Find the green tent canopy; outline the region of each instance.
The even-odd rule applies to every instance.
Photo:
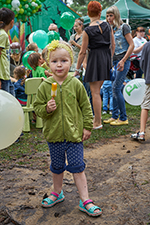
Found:
[[[147,27],[150,26],[150,10],[149,10],[138,5],[131,0],[118,0],[114,5],[118,7],[119,11],[120,11],[121,17],[122,20],[126,20],[126,22],[130,24],[130,25],[133,30],[137,28],[139,26]],[[106,18],[106,12],[108,8],[107,8],[103,10],[102,9],[101,20],[105,20]],[[82,17],[85,21],[85,25],[90,22],[90,20],[88,16],[84,16],[86,17]]]
[[[38,12],[36,16],[36,13],[34,16],[30,17],[31,25],[34,33],[37,30],[43,30],[46,32],[48,32],[48,28],[51,22],[57,24],[59,31],[60,35],[63,39],[64,40],[68,40],[70,35],[70,31],[66,30],[63,29],[60,24],[60,19],[61,15],[65,12],[70,12],[76,17],[74,18],[78,18],[81,16],[74,11],[74,10],[69,7],[64,3],[60,0],[47,0],[42,3],[42,5],[41,12]],[[30,26],[29,22],[26,22],[25,27],[25,35],[30,34],[31,32]]]

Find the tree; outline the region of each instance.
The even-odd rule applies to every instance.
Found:
[[[87,6],[90,1],[91,0],[73,0],[73,4],[70,5],[71,8],[75,10],[75,11],[83,16],[87,15]],[[100,0],[102,1],[98,1],[101,3],[102,7],[102,9],[104,9],[111,6],[112,5],[116,2],[118,1],[116,0]]]

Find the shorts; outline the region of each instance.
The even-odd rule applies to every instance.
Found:
[[[58,174],[62,173],[66,170],[70,172],[71,173],[79,173],[85,170],[85,164],[83,160],[83,143],[81,142],[77,143],[69,142],[63,141],[65,142],[56,142],[54,143],[48,142],[48,146],[50,151],[50,155],[51,161],[50,170],[54,173]],[[67,155],[67,159],[68,165],[66,165],[66,157]]]
[[[150,110],[150,84],[146,84],[144,96],[141,106],[141,109],[145,109]]]

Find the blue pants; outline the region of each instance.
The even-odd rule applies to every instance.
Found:
[[[70,172],[71,173],[79,173],[85,170],[85,164],[83,160],[83,144],[82,142],[76,143],[69,142],[63,141],[65,142],[56,142],[54,143],[48,142],[48,146],[50,151],[51,163],[50,168],[53,173],[60,174],[64,172],[66,170]],[[66,158],[66,154],[67,156],[68,165],[66,167],[66,162],[65,164]]]
[[[11,81],[12,80],[6,80],[0,79],[1,81],[1,90],[7,91],[8,92],[14,96],[15,96],[14,86]]]
[[[136,78],[142,78],[143,70],[142,72],[141,67],[136,73]]]
[[[117,66],[119,61],[114,61],[114,66],[113,77],[115,77],[114,81],[113,82],[113,107],[112,118],[117,119],[119,116],[120,113],[120,120],[124,121],[127,120],[126,110],[125,105],[125,101],[123,95],[121,91],[122,87],[122,85],[125,79],[127,74],[130,67],[130,62],[131,61],[127,60],[124,65],[124,69],[123,71],[119,71],[117,70]]]
[[[108,106],[108,101],[110,98],[109,105],[109,110],[112,111],[113,109],[113,98],[112,89],[112,85],[107,85],[105,86],[103,82],[103,111],[107,111],[108,109],[107,104]]]

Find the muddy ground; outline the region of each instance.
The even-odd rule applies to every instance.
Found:
[[[23,166],[19,166],[15,163],[4,168],[1,167],[0,178],[0,224],[7,224],[11,225],[15,224],[22,225],[103,225],[107,224],[112,225],[145,225],[150,224],[150,127],[148,127],[146,134],[146,142],[141,142],[133,141],[127,136],[120,137],[116,139],[112,139],[106,142],[96,142],[85,149],[85,161],[87,165],[85,172],[86,172],[88,182],[90,199],[91,197],[96,204],[102,208],[103,214],[97,218],[88,217],[85,213],[80,212],[78,208],[79,196],[71,175],[67,172],[65,172],[63,187],[65,197],[65,201],[50,208],[45,209],[41,207],[40,203],[45,193],[49,193],[53,190],[52,181],[52,176],[49,170],[49,153],[37,153],[38,156],[45,157],[46,167],[44,170],[40,166],[40,162],[37,162],[33,167]]]

